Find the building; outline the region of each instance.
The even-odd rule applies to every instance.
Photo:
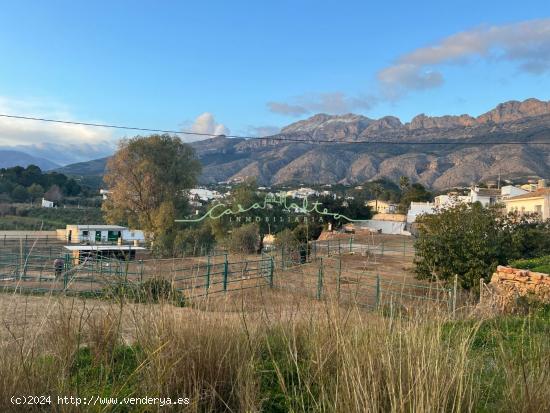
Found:
[[[59,230],[58,232],[68,243],[79,244],[125,243],[140,243],[145,241],[145,239],[143,231],[137,230],[130,230],[126,227],[114,225],[67,225],[65,230]]]
[[[521,214],[537,213],[541,219],[545,220],[550,218],[550,188],[539,188],[537,190],[520,195],[507,198],[503,200],[507,212],[513,212]]]
[[[111,192],[110,190],[104,189],[100,189],[100,195],[101,195],[103,200],[107,200],[108,196]]]
[[[303,199],[307,198],[311,196],[318,196],[319,192],[311,188],[310,188],[305,187],[294,190],[287,191],[286,196],[293,198]]]
[[[46,200],[45,198],[42,198],[42,201],[41,206],[44,208],[53,208],[54,206],[54,202]]]
[[[435,204],[431,202],[412,202],[407,213],[406,221],[409,225],[415,222],[417,217],[424,214],[431,214],[435,213]]]
[[[200,201],[207,202],[214,199],[219,199],[223,197],[218,191],[201,188],[194,188],[189,190],[189,198],[196,201]]]
[[[474,203],[479,202],[482,206],[486,207],[497,204],[502,198],[500,189],[492,188],[480,188],[476,186],[471,188],[469,198],[470,196],[470,203]]]
[[[100,259],[135,260],[137,251],[138,252],[147,250],[144,247],[128,245],[69,245],[64,247],[64,248],[71,257],[74,265],[77,265],[86,261]]]
[[[382,214],[393,214],[397,212],[398,206],[395,204],[390,202],[379,200],[371,200],[366,202],[366,206],[370,207],[375,213]]]
[[[513,197],[526,194],[531,191],[529,191],[512,185],[506,185],[508,186],[503,186],[501,189],[501,194],[502,200]]]
[[[465,203],[470,203],[470,196],[459,195],[451,193],[437,196],[434,198],[434,206],[437,208],[444,208],[451,207],[458,204]]]

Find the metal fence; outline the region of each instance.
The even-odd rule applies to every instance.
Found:
[[[63,254],[63,268],[57,272],[52,262],[61,255],[54,245],[37,253],[33,250],[27,253],[4,250],[0,253],[0,289],[12,291],[47,292],[104,295],[120,287],[139,288],[152,280],[162,279],[168,281],[172,289],[181,293],[188,298],[265,287],[289,291],[320,300],[334,299],[342,303],[354,303],[362,306],[379,308],[388,304],[414,305],[420,302],[430,302],[454,310],[456,299],[455,289],[432,283],[415,283],[410,280],[388,277],[386,273],[349,267],[342,258],[346,254],[368,254],[406,257],[415,252],[411,243],[384,240],[378,243],[368,243],[351,237],[347,239],[315,241],[291,250],[287,249],[276,250],[246,259],[231,259],[227,252],[222,250],[214,251],[207,256],[180,258],[133,260],[101,259],[86,259],[80,263],[68,254]]]

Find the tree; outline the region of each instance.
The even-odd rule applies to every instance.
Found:
[[[112,223],[126,223],[144,230],[157,241],[162,238],[173,242],[175,235],[171,230],[179,230],[173,219],[184,216],[188,205],[185,190],[194,186],[202,168],[191,146],[183,143],[179,138],[165,135],[140,136],[127,140],[122,140],[115,155],[108,161],[104,180],[111,192],[102,207],[107,220]]]
[[[234,229],[231,234],[229,242],[229,248],[232,252],[239,253],[249,253],[249,254],[257,252],[260,246],[260,234],[258,225],[255,223],[250,223]]]
[[[11,193],[11,198],[16,202],[25,202],[29,198],[29,194],[25,187],[21,185],[16,185],[13,189]]]
[[[30,186],[27,190],[32,201],[34,202],[40,199],[44,196],[44,190],[42,186],[38,184],[35,183]]]
[[[406,176],[401,176],[399,180],[399,186],[402,192],[405,192],[410,186],[410,181],[408,177]]]
[[[432,193],[425,188],[422,184],[418,183],[414,183],[404,192],[401,198],[399,208],[401,212],[405,213],[408,209],[412,201],[413,202],[426,202],[432,200]]]
[[[505,265],[511,260],[550,253],[550,222],[538,223],[528,217],[520,217],[513,215],[504,215],[498,207],[484,208],[479,202],[470,205],[460,204],[440,210],[437,214],[425,215],[419,218],[419,236],[415,243],[415,271],[418,278],[433,280],[452,280],[456,274],[462,287],[468,289],[477,287],[481,278],[488,280],[498,265]],[[536,236],[537,246],[533,245],[533,236]]]
[[[49,189],[44,195],[45,199],[46,199],[53,202],[57,202],[61,201],[63,195],[61,190],[59,186],[54,184]]]
[[[176,254],[180,254],[184,256],[190,255],[194,256],[200,254],[206,254],[211,251],[215,244],[215,238],[210,226],[204,224],[197,227],[189,228],[179,232],[176,237],[174,249]]]

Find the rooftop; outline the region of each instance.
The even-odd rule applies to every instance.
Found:
[[[475,191],[478,195],[483,196],[497,196],[501,195],[501,191],[500,189],[492,188],[479,188],[477,189],[479,190]]]
[[[535,191],[520,195],[508,198],[505,202],[510,201],[520,200],[523,199],[540,198],[550,194],[550,188],[540,188],[536,190]]]
[[[108,224],[103,225],[99,224],[97,225],[93,224],[95,225],[67,225],[67,228],[74,228],[86,230],[111,230],[120,231],[125,230],[128,228],[122,226],[114,225],[106,225]]]

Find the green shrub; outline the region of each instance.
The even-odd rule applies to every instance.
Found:
[[[250,223],[234,229],[230,237],[229,242],[229,248],[232,252],[239,253],[255,253],[259,249],[260,241],[259,227],[256,223]]]
[[[540,272],[550,274],[550,255],[546,255],[538,258],[522,259],[512,261],[508,264],[513,268],[526,269],[536,272]]]

